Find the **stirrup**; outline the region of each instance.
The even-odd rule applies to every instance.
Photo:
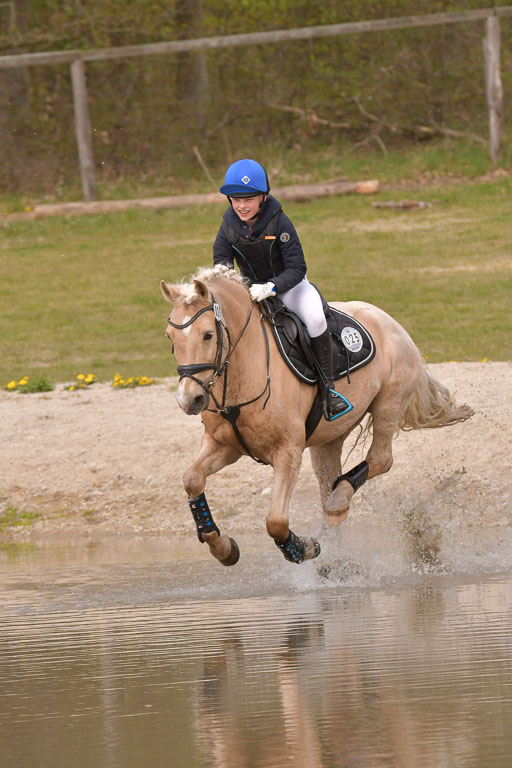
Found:
[[[332,421],[348,413],[353,410],[353,406],[348,399],[334,389],[330,388],[326,394],[324,406],[324,415],[327,421]],[[332,399],[329,395],[334,395],[339,398],[345,404],[345,408],[339,412],[331,413],[330,406]]]

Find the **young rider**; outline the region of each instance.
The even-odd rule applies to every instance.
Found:
[[[251,298],[258,302],[273,295],[278,295],[282,302],[304,322],[311,338],[312,349],[323,376],[319,378],[319,384],[322,388],[324,403],[324,415],[327,420],[334,420],[347,411],[347,403],[334,389],[331,339],[323,309],[321,298],[317,290],[307,279],[307,268],[300,240],[292,223],[283,211],[280,202],[269,194],[270,188],[268,177],[263,166],[251,159],[242,159],[232,164],[227,170],[224,183],[220,188],[220,192],[227,196],[230,206],[225,213],[213,247],[214,265],[223,264],[233,268],[235,259],[241,274],[249,281]]]

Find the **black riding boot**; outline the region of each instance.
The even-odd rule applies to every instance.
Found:
[[[332,346],[330,332],[327,328],[320,336],[311,338],[311,347],[318,366],[318,385],[323,396],[323,408],[324,416],[329,422],[347,413],[353,409],[352,404],[343,396],[335,391],[334,384],[333,367]]]

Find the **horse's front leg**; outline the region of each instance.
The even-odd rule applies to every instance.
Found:
[[[298,537],[289,527],[289,503],[297,478],[300,467],[301,457],[301,451],[293,450],[281,450],[273,459],[274,479],[271,508],[266,520],[267,533],[273,538],[287,560],[298,564],[307,559],[312,559],[320,555],[320,545],[315,539]]]
[[[229,566],[234,565],[238,562],[240,554],[237,543],[230,537],[221,535],[219,529],[215,523],[209,509],[204,490],[207,476],[238,460],[242,454],[233,446],[224,446],[205,432],[202,440],[200,452],[197,458],[186,470],[183,476],[184,487],[188,497],[188,502],[196,525],[199,541],[208,544],[211,554],[224,565]]]

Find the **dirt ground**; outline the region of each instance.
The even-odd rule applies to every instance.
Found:
[[[0,520],[8,509],[37,513],[28,524],[0,528],[0,538],[22,542],[46,535],[100,536],[160,534],[196,535],[181,482],[182,472],[198,450],[202,427],[199,417],[186,416],[178,407],[173,393],[177,381],[169,379],[149,387],[116,391],[110,384],[95,384],[88,389],[70,392],[58,387],[54,392],[38,394],[0,393]],[[493,363],[447,363],[431,366],[435,375],[456,392],[456,400],[470,404],[476,412],[472,420],[449,428],[402,433],[394,442],[395,464],[389,473],[366,484],[354,498],[351,516],[368,516],[375,525],[397,512],[408,521],[434,520],[488,530],[509,532],[512,524],[512,404],[512,362]],[[246,457],[209,479],[206,495],[218,525],[235,536],[237,531],[259,531],[265,536],[264,519],[270,499],[273,472]],[[291,526],[304,534],[322,523],[316,484],[307,450],[291,506]],[[360,461],[364,453],[358,447],[347,461],[347,469]]]

